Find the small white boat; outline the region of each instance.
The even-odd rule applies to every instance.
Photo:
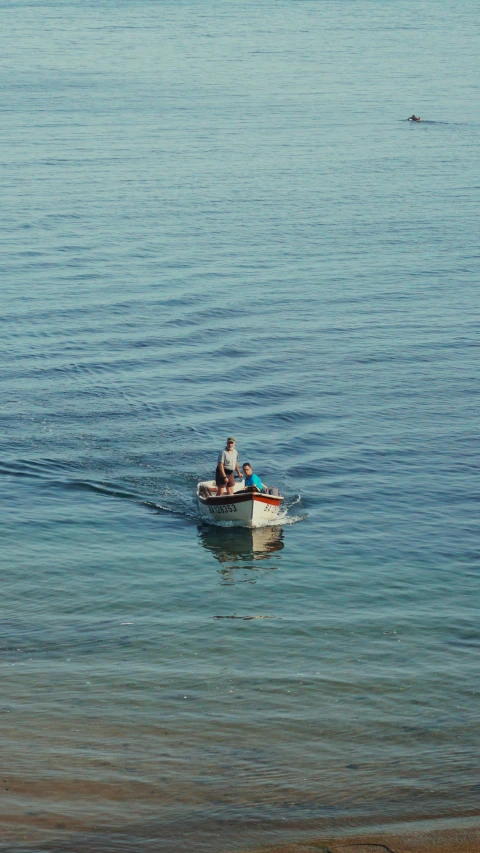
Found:
[[[250,527],[257,527],[269,524],[277,518],[283,499],[274,488],[265,492],[245,488],[243,480],[235,483],[233,495],[224,494],[217,496],[217,488],[214,480],[199,482],[197,488],[197,499],[200,512],[205,519],[213,523],[228,522],[233,526]]]

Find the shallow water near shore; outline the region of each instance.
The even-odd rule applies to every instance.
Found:
[[[269,2],[36,2],[2,4],[10,26],[3,32],[2,202],[2,338],[0,492],[2,507],[0,633],[2,752],[1,853],[154,853],[223,853],[409,820],[463,820],[478,813],[478,499],[478,219],[479,93],[473,82],[477,71],[478,19],[474,2]],[[286,496],[286,512],[279,523],[257,531],[202,525],[195,503],[195,483],[213,475],[217,452],[233,432],[241,458]],[[406,120],[413,110],[424,120],[417,125]]]

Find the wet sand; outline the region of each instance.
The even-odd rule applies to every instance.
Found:
[[[396,825],[387,829],[379,828],[348,835],[317,839],[297,844],[271,845],[246,851],[249,853],[322,853],[480,853],[480,818],[475,818],[453,827],[450,821],[440,821],[433,829],[430,822]]]
[[[0,853],[42,853],[48,845],[48,853],[480,853],[480,815],[461,819],[457,818],[414,821],[352,829],[344,828],[309,833],[309,838],[305,839],[301,828],[286,827],[282,834],[289,842],[262,844],[244,842],[260,833],[265,837],[265,828],[246,826],[232,834],[221,821],[203,826],[200,818],[195,826],[187,823],[180,827],[177,820],[155,825],[147,821],[142,824],[114,830],[106,825],[86,828],[81,822],[63,822],[60,815],[51,814],[43,822],[33,815],[26,815],[22,832],[10,825],[8,821],[1,821],[0,838]],[[271,837],[279,837],[278,825],[270,827]],[[36,824],[37,833],[31,834],[32,823]]]

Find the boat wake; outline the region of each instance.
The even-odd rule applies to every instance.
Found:
[[[113,483],[77,481],[73,483],[69,483],[67,487],[91,490],[99,494],[133,501],[156,513],[176,516],[191,521],[196,524],[200,522],[205,523],[205,518],[200,512],[193,496],[186,495],[182,490],[166,486],[161,489],[160,499],[142,499],[141,495]],[[293,525],[307,518],[307,513],[292,513],[292,508],[298,505],[301,501],[300,493],[286,499],[284,504],[275,518],[263,520],[254,526],[257,528]],[[207,523],[223,529],[229,529],[240,525],[228,520],[212,518],[208,519]]]
[[[185,490],[185,484],[180,482],[178,487],[166,485],[156,476],[146,478],[138,477],[126,477],[115,480],[76,476],[75,466],[54,460],[47,459],[33,462],[24,460],[1,464],[0,475],[38,479],[42,480],[51,487],[69,491],[87,491],[102,497],[129,501],[156,513],[176,516],[197,524],[206,520],[199,511],[195,498],[190,491],[190,483],[196,480],[195,474],[184,475],[189,486]],[[297,494],[286,499],[275,518],[262,520],[254,527],[270,527],[296,524],[306,518],[307,514],[292,513],[292,509],[301,502],[301,495]],[[221,528],[230,528],[236,525],[229,521],[212,517],[207,522]]]

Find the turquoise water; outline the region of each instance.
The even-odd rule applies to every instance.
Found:
[[[2,759],[1,849],[9,853],[225,852],[347,828],[411,819],[462,818],[478,813],[478,456],[478,280],[479,114],[477,5],[470,0],[311,2],[69,2],[19,3],[3,3],[1,163],[2,262],[0,327],[3,345],[0,409]],[[241,458],[287,497],[282,525],[257,531],[227,530],[201,525],[194,499],[196,481],[212,476],[217,453],[233,432]],[[405,120],[413,111],[425,120],[416,126]]]

